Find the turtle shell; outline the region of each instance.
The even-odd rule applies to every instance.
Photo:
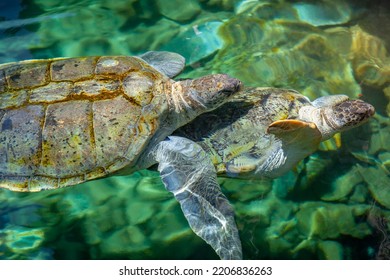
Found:
[[[140,58],[119,56],[102,56],[98,57],[64,58],[45,60],[32,60],[16,63],[2,64],[0,70],[0,186],[16,191],[38,191],[43,189],[56,188],[75,184],[106,175],[133,163],[138,157],[158,129],[162,119],[167,116],[168,108],[164,92],[169,87],[170,79],[156,70]]]

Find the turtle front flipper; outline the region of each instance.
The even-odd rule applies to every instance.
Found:
[[[160,72],[171,78],[173,78],[181,73],[185,66],[185,58],[179,54],[171,52],[163,51],[150,51],[138,56],[152,66]]]
[[[214,249],[221,259],[242,259],[242,250],[237,228],[234,219],[234,213],[232,208],[227,199],[223,194],[217,181],[215,169],[209,157],[203,149],[197,144],[185,138],[173,136],[170,136],[167,140],[160,142],[156,150],[155,158],[159,163],[158,170],[159,170],[164,184],[168,191],[172,192],[181,205],[182,210],[191,227],[194,232],[208,243]]]

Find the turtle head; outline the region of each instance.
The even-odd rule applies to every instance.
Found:
[[[343,131],[360,125],[364,123],[371,117],[374,115],[375,111],[374,107],[372,105],[361,100],[347,100],[340,103],[328,109],[330,116],[328,117],[333,123],[338,131]]]
[[[183,80],[183,81],[174,82],[172,86],[172,102],[174,106],[175,113],[179,115],[180,122],[184,124],[201,114],[215,109],[220,106],[228,100],[230,96],[237,92],[242,88],[242,82],[225,74],[215,74],[213,75],[209,75],[196,79]]]
[[[313,106],[303,106],[300,111],[300,116],[305,120],[314,122],[316,124],[322,135],[322,141],[331,138],[335,133],[344,131],[358,126],[366,122],[371,117],[375,114],[375,110],[372,105],[361,100],[350,100],[346,95],[333,95],[331,96],[321,97],[312,103]]]

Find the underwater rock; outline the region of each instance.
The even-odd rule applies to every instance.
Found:
[[[266,240],[271,248],[270,253],[273,254],[279,254],[286,250],[288,245],[290,250],[300,237],[299,238],[299,233],[297,230],[297,220],[294,218],[289,218],[279,219],[282,218],[278,216],[279,220],[273,221],[270,227],[266,229]],[[282,248],[275,250],[282,245],[283,249]]]
[[[261,19],[266,20],[282,19],[285,20],[293,20],[297,21],[297,16],[296,12],[291,4],[284,1],[259,1],[245,0],[247,1],[242,1],[237,4],[235,8],[236,14],[244,14],[254,16]]]
[[[286,258],[286,253],[294,246],[298,238],[298,233],[296,227],[296,219],[292,216],[297,207],[296,203],[289,200],[279,199],[273,192],[269,192],[264,198],[255,200],[248,202],[235,204],[238,227],[245,232],[245,239],[242,238],[243,246],[249,246],[250,249],[255,251],[255,258],[268,258],[274,256],[278,256]]]
[[[232,11],[237,1],[238,0],[199,0],[199,2],[200,2],[208,7],[216,8],[220,10]]]
[[[189,227],[187,222],[184,217],[181,213],[179,205],[175,204],[176,205],[171,205],[160,210],[157,214],[153,216],[152,220],[150,221],[150,225],[153,232],[150,236],[151,240],[154,241],[159,240],[167,243],[171,242],[176,239],[181,237],[183,235],[189,234],[193,234]]]
[[[347,27],[332,27],[324,29],[325,35],[329,40],[329,44],[333,47],[332,48],[338,51],[342,56],[346,58],[346,60],[350,61],[351,57],[352,38],[351,29]]]
[[[376,114],[370,122],[371,134],[371,138],[368,147],[366,147],[366,151],[359,151],[351,153],[364,164],[357,164],[357,169],[360,175],[364,180],[364,182],[368,187],[371,196],[383,206],[390,210],[390,203],[390,161],[389,163],[390,155],[388,148],[388,139],[390,139],[390,127],[388,118],[383,117],[379,114]]]
[[[389,118],[382,117],[380,114],[376,114],[370,122],[370,126],[372,130],[372,132],[368,150],[367,149],[367,154],[370,155],[377,155],[379,152],[384,151],[388,151],[389,149],[390,130],[390,122]]]
[[[297,164],[294,169],[290,171],[286,174],[273,180],[273,191],[278,198],[286,198],[290,196],[295,196],[294,192],[307,193],[311,195],[315,195],[319,190],[319,186],[318,181],[322,181],[325,173],[329,167],[332,163],[331,157],[321,156],[317,153],[311,155]]]
[[[368,212],[367,219],[368,223],[372,226],[378,235],[378,244],[375,249],[375,259],[390,260],[390,211],[386,211],[374,205],[370,209],[369,214]]]
[[[389,101],[386,108],[386,112],[388,117],[390,117],[390,87],[386,87],[383,91],[385,95],[385,96],[388,100]]]
[[[358,165],[359,172],[364,179],[373,198],[380,204],[390,210],[390,172],[379,165],[380,166],[374,167],[365,167]]]
[[[267,225],[273,223],[277,224],[281,221],[285,221],[289,220],[291,214],[296,208],[295,203],[291,201],[280,199],[271,192],[267,194],[264,198],[252,201],[248,204],[242,204],[240,211],[251,217],[260,217],[262,222]]]
[[[268,33],[275,26],[275,38],[270,43],[275,41],[280,40],[277,35],[281,36],[277,31],[277,26],[276,26],[270,22],[267,25],[265,20],[253,17],[248,17],[240,15],[237,15],[224,22],[224,23],[220,28],[220,36],[226,44],[222,55],[229,59],[233,56],[231,52],[235,54],[240,54],[240,50],[235,50],[238,52],[236,53],[234,51],[233,46],[242,49],[243,45],[247,47],[264,42],[267,39],[263,37]],[[246,52],[241,55],[247,56],[245,55],[251,54]]]
[[[66,13],[59,13],[46,15],[42,15],[37,17],[26,18],[20,19],[1,21],[0,24],[0,30],[4,30],[14,28],[23,28],[23,27],[39,23],[48,20],[61,18],[71,16],[74,14],[65,12]]]
[[[105,0],[99,0],[97,3],[96,0],[94,2],[100,6],[105,9],[113,10],[118,14],[124,17],[128,18],[137,17],[137,13],[140,12],[134,8],[134,5],[140,0],[123,0],[119,1]]]
[[[145,251],[149,250],[151,246],[151,243],[138,227],[132,226],[126,226],[128,227],[121,228],[111,234],[105,238],[98,244],[99,258],[105,259],[110,258],[123,258],[124,255],[131,259],[140,258],[136,255],[141,253],[145,254]]]
[[[297,174],[296,174],[292,171],[291,171],[286,174],[273,180],[272,188],[274,193],[275,193],[276,197],[281,198],[285,198],[288,194],[288,193],[294,189],[297,178]]]
[[[38,6],[42,9],[48,11],[55,9],[57,7],[61,7],[61,4],[64,2],[61,0],[48,0],[50,1],[44,0],[33,0],[34,4]],[[78,3],[80,1],[76,0],[68,0],[67,3],[69,5],[73,5]]]
[[[133,178],[120,177],[112,177],[99,180],[90,181],[80,185],[76,188],[67,188],[62,190],[63,192],[61,200],[57,204],[57,208],[61,209],[61,213],[66,213],[67,217],[56,227],[65,227],[64,234],[68,231],[66,224],[78,224],[83,233],[84,243],[95,245],[101,242],[107,236],[120,229],[129,225],[123,205],[128,204],[129,196],[126,192],[132,189],[137,182]]]
[[[75,217],[81,217],[85,215],[88,215],[89,211],[89,207],[95,203],[89,194],[89,190],[84,192],[80,190],[70,191],[70,189],[66,189],[61,200],[57,204],[59,208],[64,210],[69,215]]]
[[[105,240],[107,236],[111,236],[115,232],[134,224],[132,224],[128,215],[129,210],[132,203],[138,204],[138,197],[133,198],[131,193],[130,193],[134,186],[131,185],[131,178],[129,181],[129,185],[125,190],[120,185],[120,180],[113,180],[118,182],[118,186],[111,185],[107,182],[113,181],[111,177],[106,179],[96,181],[103,185],[96,186],[90,189],[91,191],[86,195],[89,197],[88,208],[86,211],[81,211],[78,216],[75,212],[73,216],[75,220],[74,223],[81,222],[82,230],[84,233],[85,243],[92,245],[99,244]],[[135,211],[139,211],[139,209],[132,209]],[[94,182],[94,181],[86,183],[87,184]],[[96,190],[102,190],[100,192]]]
[[[313,255],[317,249],[318,241],[319,240],[311,239],[305,239],[300,242],[293,248],[292,248],[291,252],[295,260],[296,259],[309,259],[311,255]]]
[[[157,207],[154,207],[153,202],[139,201],[130,201],[128,206],[126,208],[126,216],[130,224],[135,225],[141,224],[147,222],[156,213]]]
[[[246,0],[241,0],[236,3],[234,9],[235,7],[235,13],[237,14],[242,13],[260,4],[264,4],[268,3],[268,1],[264,1],[258,0],[260,1]]]
[[[128,224],[125,214],[121,208],[117,208],[122,204],[116,203],[107,203],[106,205],[94,208],[96,212],[92,214],[92,213],[85,217],[84,219],[89,220],[93,222],[96,230],[95,234],[99,237],[101,237],[111,233],[119,229],[119,228],[127,226]],[[95,237],[91,238],[95,240]]]
[[[142,22],[135,27],[131,29],[131,32],[127,32],[117,37],[116,44],[123,46],[123,48],[128,50],[126,54],[130,49],[133,54],[138,54],[143,53],[150,50],[160,50],[167,44],[177,37],[182,27],[177,23],[167,18],[163,18],[156,21],[152,29],[148,24],[142,23]]]
[[[367,9],[363,16],[359,17],[357,23],[363,29],[370,34],[382,39],[386,43],[388,48],[390,47],[389,43],[390,41],[390,26],[388,23],[390,13],[389,6],[387,2],[371,2],[366,0],[365,2],[371,5],[366,5]]]
[[[356,185],[364,181],[360,173],[358,167],[354,166],[349,171],[332,182],[331,187],[331,191],[322,196],[321,199],[325,201],[339,201],[346,200],[347,198],[353,190]]]
[[[319,241],[318,243],[318,247],[321,259],[332,260],[338,260],[343,259],[343,251],[344,251],[342,246],[339,242],[328,240],[324,240],[326,241]]]
[[[308,188],[312,186],[318,180],[322,177],[332,162],[332,159],[329,157],[324,157],[317,154],[312,154],[305,160],[301,162],[298,166],[298,171],[300,182],[297,188],[304,191],[309,191]]]
[[[39,48],[44,48],[49,46],[43,42],[47,40],[41,38],[37,33],[32,31],[43,23],[48,24],[53,23],[53,21],[68,17],[72,17],[73,13],[63,12],[55,13],[46,14],[29,18],[22,18],[18,19],[4,20],[4,17],[0,16],[0,33],[5,34],[11,34],[7,36],[1,36],[0,43],[0,63],[11,62],[35,58],[32,50]],[[6,13],[3,8],[1,11]]]
[[[340,53],[351,63],[354,73],[358,80],[367,85],[379,88],[386,85],[390,82],[390,58],[387,51],[385,41],[363,30],[358,24],[349,28],[341,27],[327,29],[325,32],[328,34],[331,43],[333,47],[339,49]],[[385,96],[386,94],[386,90],[384,90]]]
[[[378,159],[382,166],[384,166],[387,170],[388,171],[390,172],[390,152],[388,151],[384,151],[380,153],[379,153],[377,157],[378,157]]]
[[[37,47],[41,47],[42,45],[40,38],[37,34],[33,33],[28,33],[23,35],[15,35],[10,38],[4,38],[0,39],[0,63],[4,63],[18,61],[25,59],[29,59],[33,58],[32,53],[28,50]]]
[[[118,14],[129,17],[136,15],[136,12],[133,5],[140,0],[123,0],[119,1],[103,0],[94,0],[92,5],[87,1],[71,0],[66,0],[66,6],[67,10],[72,10],[72,9],[76,10],[87,9],[92,6],[105,9],[113,10]],[[32,2],[40,8],[55,15],[59,13],[56,11],[63,11],[65,6],[64,2],[60,0],[33,0]]]
[[[19,260],[38,259],[52,259],[51,251],[42,246],[45,238],[45,233],[44,229],[40,228],[32,228],[17,226],[8,225],[8,226],[0,230],[0,259],[15,259]]]
[[[121,49],[114,47],[117,45],[109,38],[96,36],[95,38],[88,37],[81,39],[77,41],[73,40],[69,40],[67,41],[63,40],[62,45],[58,47],[58,51],[63,55],[61,56],[70,57],[76,57],[88,55],[103,55],[110,54],[121,53]]]
[[[75,7],[74,10],[68,10],[73,15],[61,18],[57,18],[50,21],[42,21],[37,33],[41,40],[43,45],[48,46],[60,42],[73,40],[77,42],[78,40],[90,38],[95,40],[98,33],[102,38],[106,38],[114,37],[113,34],[117,34],[119,29],[126,21],[126,17],[118,15],[115,11],[96,6],[88,6],[82,9]]]
[[[250,14],[263,19],[269,20],[276,19],[291,20],[291,21],[307,23],[313,26],[327,26],[344,24],[350,21],[353,17],[358,15],[361,11],[353,9],[351,4],[346,1],[331,1],[327,0],[323,1],[293,1],[289,2],[283,1],[255,1],[248,0],[244,1],[241,1],[236,4],[235,10],[237,14],[245,13]]]
[[[173,259],[186,259],[189,255],[194,254],[196,247],[205,245],[203,240],[193,233],[182,213],[179,204],[175,202],[173,203],[165,203],[160,210],[152,218],[148,223],[147,228],[149,233],[148,236],[153,245],[153,255],[158,258],[160,254],[166,257],[168,256]],[[170,254],[166,254],[165,250],[170,250]]]
[[[339,260],[343,259],[343,247],[339,242],[328,240],[309,239],[305,239],[296,246],[292,251],[294,258],[305,259],[313,258],[311,257],[317,255],[319,259],[334,260]]]
[[[358,26],[351,27],[352,37],[352,41],[351,52],[353,57],[352,61],[356,75],[366,84],[374,86],[381,86],[390,81],[390,58],[388,55],[384,42],[380,39],[366,32]]]
[[[118,188],[123,191],[121,183],[122,183],[121,177],[110,177],[100,180],[96,180],[87,182],[79,185],[80,187],[76,190],[75,188],[75,193],[69,193],[69,200],[73,200],[78,201],[80,197],[84,197],[88,200],[87,204],[91,204],[97,206],[104,205],[107,203],[111,203],[110,199],[118,196],[122,193],[118,193]],[[131,179],[127,181],[126,187],[130,188],[135,184]],[[80,188],[80,194],[76,193]],[[82,191],[81,188],[85,188]],[[76,197],[75,199],[72,197]]]
[[[269,254],[272,256],[277,255],[275,256],[282,254],[283,256],[283,252],[289,252],[293,246],[294,244],[293,242],[284,238],[278,237],[274,235],[270,236],[268,236],[267,235],[266,240],[268,247]]]
[[[96,245],[100,243],[104,240],[104,233],[102,233],[96,221],[98,219],[95,217],[86,216],[84,219],[83,224],[83,234],[85,241],[86,244],[92,245]]]
[[[271,191],[272,186],[272,182],[269,180],[252,180],[225,178],[220,178],[219,182],[224,194],[228,196],[229,200],[233,200],[242,202],[254,200],[263,198],[267,193]]]
[[[174,38],[167,44],[161,48],[164,50],[177,52],[186,58],[186,63],[190,65],[214,53],[222,47],[223,43],[222,39],[218,36],[218,32],[219,28],[223,23],[219,21],[211,21],[209,22],[201,23],[190,26],[182,31]]]
[[[27,235],[30,228],[34,232],[35,229],[39,229],[39,231],[45,231],[44,239],[46,240],[50,239],[50,231],[56,227],[61,221],[63,217],[55,212],[55,206],[60,198],[57,195],[58,191],[49,192],[25,193],[17,193],[0,189],[0,231],[4,228],[17,229],[21,231],[24,230]],[[15,234],[15,239],[19,235]]]
[[[26,227],[26,228],[31,227],[40,227],[45,226],[45,222],[42,218],[42,214],[40,212],[42,206],[37,203],[32,203],[29,205],[17,205],[14,207],[6,207],[0,211],[0,220],[2,220],[1,213],[2,212],[6,213],[6,218],[7,222],[13,225],[17,226]],[[5,219],[5,217],[2,218]],[[1,226],[1,221],[0,224]]]
[[[317,202],[305,202],[299,205],[299,211],[295,214],[298,221],[298,228],[301,233],[309,239],[314,238],[319,238],[323,240],[328,239],[334,239],[338,238],[342,235],[348,235],[357,238],[362,238],[372,233],[371,230],[367,224],[363,222],[357,222],[361,216],[365,214],[369,208],[369,206],[363,205],[348,205],[331,203]]]
[[[312,1],[308,2],[302,1],[292,4],[296,11],[298,15],[299,20],[310,24],[314,26],[323,26],[343,24],[347,23],[351,19],[352,11],[349,3],[345,1],[331,1],[317,1],[313,3]]]
[[[162,182],[158,172],[154,172],[145,170],[134,173],[130,177],[136,179],[136,184],[133,191],[130,195],[137,197],[141,201],[155,202],[159,202],[163,201],[170,200],[174,201],[173,195],[167,191],[165,187]]]
[[[328,39],[322,31],[306,24],[296,23],[279,20],[265,21],[251,17],[246,17],[242,15],[238,15],[223,24],[220,28],[220,34],[225,43],[224,47],[219,51],[215,57],[205,68],[202,74],[205,74],[206,70],[227,73],[240,79],[248,86],[268,86],[294,88],[311,99],[330,94],[345,94],[355,98],[361,90],[353,75],[351,66],[341,54],[328,43]]]
[[[24,252],[36,249],[40,246],[43,241],[45,235],[43,229],[32,229],[24,227],[13,227],[3,230],[6,236],[5,239],[5,245],[11,250],[16,253],[24,253]]]
[[[91,181],[84,184],[83,188],[76,188],[84,194],[77,194],[76,190],[69,195],[69,200],[73,198],[74,202],[71,207],[61,207],[72,214],[75,219],[72,223],[80,223],[86,243],[95,248],[90,253],[92,258],[121,258],[125,257],[132,258],[148,258],[148,254],[156,257],[155,244],[160,244],[166,246],[171,242],[182,242],[184,236],[191,235],[192,232],[182,214],[179,206],[170,193],[166,191],[157,172],[145,170],[126,176],[115,176],[99,180]],[[84,210],[83,196],[89,198],[88,209]]]
[[[156,3],[158,7],[160,13],[168,18],[180,22],[189,20],[193,18],[201,12],[201,8],[199,4],[196,0],[172,0],[168,1],[164,0],[157,0]]]
[[[369,197],[369,193],[365,184],[364,183],[360,183],[354,187],[354,190],[351,196],[350,197],[349,201],[353,203],[357,203],[359,204],[364,203],[366,202],[368,197]]]

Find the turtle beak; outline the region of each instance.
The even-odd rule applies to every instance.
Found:
[[[372,117],[375,113],[375,109],[372,105],[361,100],[356,100],[356,103],[360,102],[359,106],[356,106],[356,111],[354,111],[358,114],[365,114],[369,117]]]

